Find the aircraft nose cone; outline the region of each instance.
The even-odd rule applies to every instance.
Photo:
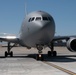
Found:
[[[45,31],[50,30],[51,26],[51,23],[49,22],[45,22],[41,21],[39,22],[34,22],[34,25],[33,23],[31,29],[30,27],[30,32],[42,31],[45,30],[43,31],[47,30]]]

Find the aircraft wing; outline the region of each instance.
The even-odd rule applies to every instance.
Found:
[[[0,38],[1,43],[2,41],[14,43],[18,43],[18,38],[16,36],[12,35],[1,35]]]
[[[71,38],[76,38],[76,35],[72,35],[74,36],[55,36],[53,40],[53,41],[62,40],[67,40]]]

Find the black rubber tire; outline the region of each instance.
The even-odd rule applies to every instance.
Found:
[[[48,51],[48,56],[51,56],[51,51]]]
[[[13,57],[13,52],[11,50],[10,54],[10,57]]]
[[[41,57],[41,61],[44,61],[44,57],[42,53]]]
[[[37,53],[36,57],[36,60],[39,60],[39,55]]]
[[[8,55],[7,51],[5,51],[5,57],[9,56]]]
[[[53,51],[53,56],[57,56],[57,52],[55,51]]]

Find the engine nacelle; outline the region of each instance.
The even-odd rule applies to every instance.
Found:
[[[67,42],[66,44],[68,49],[72,52],[76,52],[76,38],[70,38]]]

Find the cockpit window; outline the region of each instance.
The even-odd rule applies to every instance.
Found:
[[[51,18],[49,17],[43,17],[43,20],[46,21],[51,21]]]
[[[49,16],[48,19],[49,20],[51,21],[51,18]]]
[[[43,20],[44,21],[51,21],[51,18],[49,17],[38,17],[34,18],[36,17],[32,17],[30,18],[29,18],[28,22],[31,22],[35,20],[35,21],[39,21]]]
[[[41,20],[41,17],[36,17],[36,21]]]
[[[29,19],[29,22],[34,21],[35,17],[33,17]]]
[[[47,17],[43,17],[43,20],[48,20],[48,18]]]

